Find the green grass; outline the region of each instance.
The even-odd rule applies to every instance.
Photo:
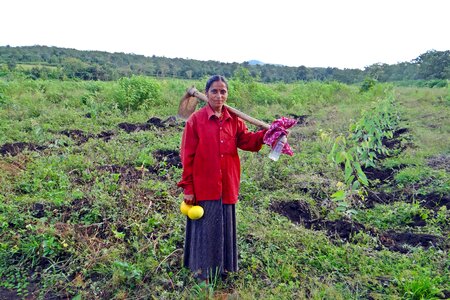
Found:
[[[35,81],[11,78],[0,81],[0,148],[7,143],[25,142],[46,147],[39,151],[28,150],[13,156],[0,156],[0,287],[15,292],[18,296],[39,298],[66,297],[77,299],[150,299],[211,298],[229,295],[229,299],[425,299],[443,298],[448,292],[448,210],[444,207],[426,207],[416,198],[432,194],[448,195],[449,179],[444,159],[449,156],[448,88],[408,88],[377,84],[367,92],[361,94],[358,87],[334,83],[259,84],[230,81],[233,91],[229,101],[250,115],[269,121],[280,115],[308,115],[306,123],[291,129],[289,141],[295,153],[293,157],[282,156],[277,163],[266,158],[270,150],[265,146],[260,153],[241,152],[242,176],[240,201],[237,206],[239,261],[240,270],[225,281],[218,279],[208,286],[197,284],[182,264],[185,218],[179,213],[180,191],[176,186],[182,170],[170,164],[169,156],[162,160],[158,150],[178,151],[183,125],[128,133],[118,127],[119,122],[144,123],[151,117],[166,118],[176,115],[179,100],[187,88],[194,85],[201,91],[204,83],[184,80],[160,80],[161,102],[130,111],[120,110],[114,100],[120,88],[118,82]],[[407,147],[396,156],[377,162],[377,167],[396,170],[385,182],[367,188],[375,192],[394,192],[397,197],[392,203],[379,203],[370,208],[364,208],[364,198],[355,194],[345,202],[347,213],[339,210],[339,204],[330,197],[344,183],[344,171],[327,159],[336,136],[348,134],[350,125],[361,118],[363,111],[393,90],[401,115],[399,127],[409,128],[401,143]],[[381,244],[379,238],[368,231],[356,233],[347,240],[322,230],[295,223],[272,209],[275,202],[303,202],[309,209],[311,220],[357,222],[379,233],[388,231],[430,234],[443,240],[443,244],[427,248],[409,246],[407,253],[390,250]],[[80,130],[91,137],[86,141],[79,142],[63,134],[62,130]],[[105,130],[113,133],[109,140],[96,137]],[[426,224],[420,227],[412,225],[419,216]],[[444,163],[429,165],[430,159],[437,157]]]

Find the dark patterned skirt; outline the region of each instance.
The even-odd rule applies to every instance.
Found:
[[[197,220],[191,220],[187,218],[185,245],[184,246],[184,266],[190,269],[198,279],[210,279],[220,275],[226,275],[227,272],[234,272],[238,270],[237,257],[236,226],[235,204],[222,204],[222,200],[212,200],[210,201],[199,201],[197,204],[203,207],[204,213],[203,217]]]

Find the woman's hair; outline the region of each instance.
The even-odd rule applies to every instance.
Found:
[[[208,80],[206,84],[205,91],[208,92],[212,84],[217,81],[221,81],[221,82],[225,83],[225,84],[228,90],[228,85],[227,81],[224,76],[218,75],[212,75]]]

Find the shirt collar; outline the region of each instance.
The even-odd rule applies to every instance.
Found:
[[[209,102],[206,106],[206,110],[208,118],[208,119],[212,119],[211,118],[216,115],[215,114],[213,110],[209,104]],[[222,110],[222,114],[223,120],[225,120],[231,117],[231,116],[225,106],[223,106]]]

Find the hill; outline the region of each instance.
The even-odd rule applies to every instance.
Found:
[[[262,65],[266,64],[258,60],[250,60],[249,59],[248,64],[253,66],[254,65]]]
[[[363,70],[358,69],[318,68],[308,68],[304,66],[294,67],[266,64],[254,60],[242,63],[224,63],[216,61],[202,61],[189,59],[158,57],[154,56],[148,57],[142,55],[119,53],[112,53],[97,51],[83,51],[72,49],[42,46],[29,46],[19,47],[1,46],[0,51],[0,62],[3,66],[3,70],[13,70],[22,71],[32,78],[53,78],[57,79],[70,78],[78,78],[84,80],[115,80],[122,77],[134,75],[140,75],[189,79],[200,79],[213,74],[220,74],[230,78],[240,68],[247,68],[252,76],[263,82],[279,82],[310,81],[314,80],[325,81],[337,81],[345,83],[357,83],[368,77],[384,82],[412,80],[441,80],[450,79],[450,51],[428,51],[409,62],[405,62],[393,65],[377,64],[367,67]]]

